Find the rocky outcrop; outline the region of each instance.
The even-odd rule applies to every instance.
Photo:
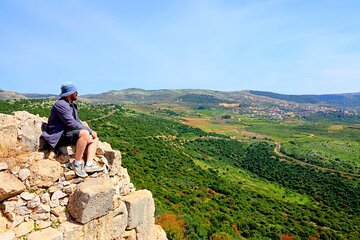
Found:
[[[12,115],[0,114],[0,150],[8,149],[7,154],[0,157],[0,239],[15,239],[23,237],[30,240],[68,240],[92,239],[97,240],[128,240],[132,239],[153,240],[167,240],[165,233],[161,227],[155,224],[155,205],[151,192],[147,190],[136,190],[130,180],[127,169],[121,166],[121,152],[111,148],[110,144],[101,142],[98,147],[95,162],[105,168],[104,172],[95,173],[84,179],[77,177],[69,167],[69,162],[73,161],[74,146],[64,147],[57,154],[53,151],[36,151],[40,143],[41,126],[45,123],[44,119],[25,112],[17,112]]]

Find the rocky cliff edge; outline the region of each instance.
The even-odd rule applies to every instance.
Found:
[[[69,168],[69,164],[75,151],[74,146],[64,147],[56,153],[52,150],[41,150],[44,144],[39,137],[47,120],[23,111],[10,115],[0,114],[0,239],[7,240],[19,239],[38,240],[78,240],[82,239],[105,240],[163,240],[167,239],[165,232],[161,227],[155,224],[155,206],[151,191],[145,190],[136,190],[131,182],[126,168],[121,167],[121,153],[117,150],[113,150],[108,143],[100,142],[94,161],[105,167],[105,171],[101,173],[95,173],[85,179],[80,178]]]

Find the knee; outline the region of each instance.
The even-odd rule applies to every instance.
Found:
[[[90,131],[84,130],[80,130],[79,137],[79,138],[88,139],[90,135],[89,132]]]

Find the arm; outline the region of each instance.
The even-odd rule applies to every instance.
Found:
[[[76,120],[72,114],[72,109],[68,103],[65,103],[59,102],[53,107],[55,107],[57,116],[59,117],[66,127],[72,130],[76,130],[85,129],[89,130],[90,134],[92,134],[92,130],[83,125],[81,122]]]

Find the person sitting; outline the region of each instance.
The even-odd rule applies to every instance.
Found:
[[[51,111],[45,131],[41,135],[55,150],[61,146],[76,145],[75,160],[71,163],[71,167],[79,177],[87,177],[89,173],[103,171],[103,168],[95,165],[93,160],[96,152],[99,141],[99,139],[96,132],[82,123],[78,117],[77,106],[75,102],[78,98],[78,89],[71,83],[66,83],[61,86],[61,93],[59,97],[52,107]],[[85,167],[82,161],[85,152],[86,150],[86,162]]]

